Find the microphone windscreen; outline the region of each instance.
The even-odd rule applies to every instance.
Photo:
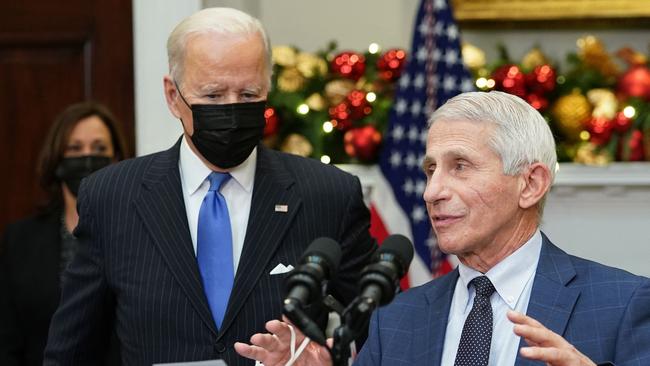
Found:
[[[308,261],[308,257],[319,256],[323,258],[329,268],[330,273],[333,273],[337,271],[342,255],[340,245],[333,239],[325,237],[321,237],[314,240],[305,251],[302,260],[303,262]]]
[[[403,266],[403,271],[406,272],[413,258],[414,254],[413,246],[410,240],[404,236],[398,234],[394,234],[389,236],[384,240],[379,248],[378,254],[387,253],[393,254],[400,261]]]

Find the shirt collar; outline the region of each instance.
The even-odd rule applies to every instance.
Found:
[[[189,195],[193,195],[201,186],[211,172],[212,172],[203,162],[190,147],[186,140],[187,136],[184,136],[181,143],[180,151],[179,164],[181,177],[185,185],[185,189]],[[229,170],[231,176],[247,193],[251,193],[253,186],[257,156],[257,148],[256,146],[245,161],[239,165]]]
[[[529,282],[535,273],[541,250],[542,242],[541,234],[538,228],[531,238],[518,249],[489,270],[485,275],[489,278],[499,295],[510,308],[514,309],[523,293],[527,283]],[[483,276],[483,274],[459,262],[459,271],[460,279],[465,289],[475,277]],[[469,289],[464,295],[469,299]]]

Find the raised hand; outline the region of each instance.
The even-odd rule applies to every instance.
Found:
[[[520,349],[520,353],[523,357],[534,360],[546,362],[548,366],[596,366],[596,364],[587,357],[581,353],[561,336],[548,329],[536,320],[524,314],[510,310],[507,314],[508,319],[514,323],[514,333],[523,338],[527,342],[529,346]]]
[[[291,334],[290,325],[285,322],[277,320],[273,320],[266,323],[266,329],[270,332],[266,334],[259,333],[252,336],[250,340],[250,345],[245,343],[237,342],[234,346],[237,353],[244,357],[262,362],[266,366],[285,366],[291,358]],[[310,341],[304,351],[293,364],[296,366],[327,366],[332,365],[331,358],[328,350],[324,347],[314,342]],[[299,330],[294,327],[296,339],[294,341],[296,350],[306,337]],[[331,338],[328,341],[331,347]]]

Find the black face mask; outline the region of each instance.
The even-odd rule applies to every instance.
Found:
[[[194,133],[191,137],[192,142],[203,157],[217,167],[227,169],[239,165],[245,161],[262,138],[265,125],[265,119],[264,114],[266,106],[266,101],[228,104],[194,104],[190,106],[180,92],[177,85],[180,97],[192,111]]]
[[[89,155],[84,156],[63,158],[55,172],[56,177],[64,182],[73,195],[76,197],[78,193],[80,183],[82,179],[88,176],[92,173],[110,164],[111,162],[111,158],[103,156]]]

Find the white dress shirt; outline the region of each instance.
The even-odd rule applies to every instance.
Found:
[[[520,248],[488,271],[485,275],[490,279],[496,290],[490,299],[493,313],[493,331],[489,359],[489,366],[505,366],[514,365],[519,348],[520,337],[516,336],[513,331],[513,324],[507,319],[506,314],[508,310],[514,310],[522,313],[526,312],[529,301],[535,274],[540,255],[542,243],[541,233],[538,229],[533,236]],[[468,287],[471,280],[483,274],[459,262],[459,276],[451,304],[446,332],[441,365],[453,365],[455,360],[464,324],[467,317],[472,308],[475,295],[475,290],[473,286]]]
[[[232,248],[234,271],[236,273],[243,248],[251,205],[257,154],[257,147],[244,162],[230,170],[231,177],[219,190],[226,200],[230,219],[232,238]],[[197,248],[197,237],[199,213],[202,202],[208,191],[210,185],[207,179],[211,171],[191,149],[184,136],[181,143],[180,150],[179,167],[183,194],[188,222],[195,255]]]

